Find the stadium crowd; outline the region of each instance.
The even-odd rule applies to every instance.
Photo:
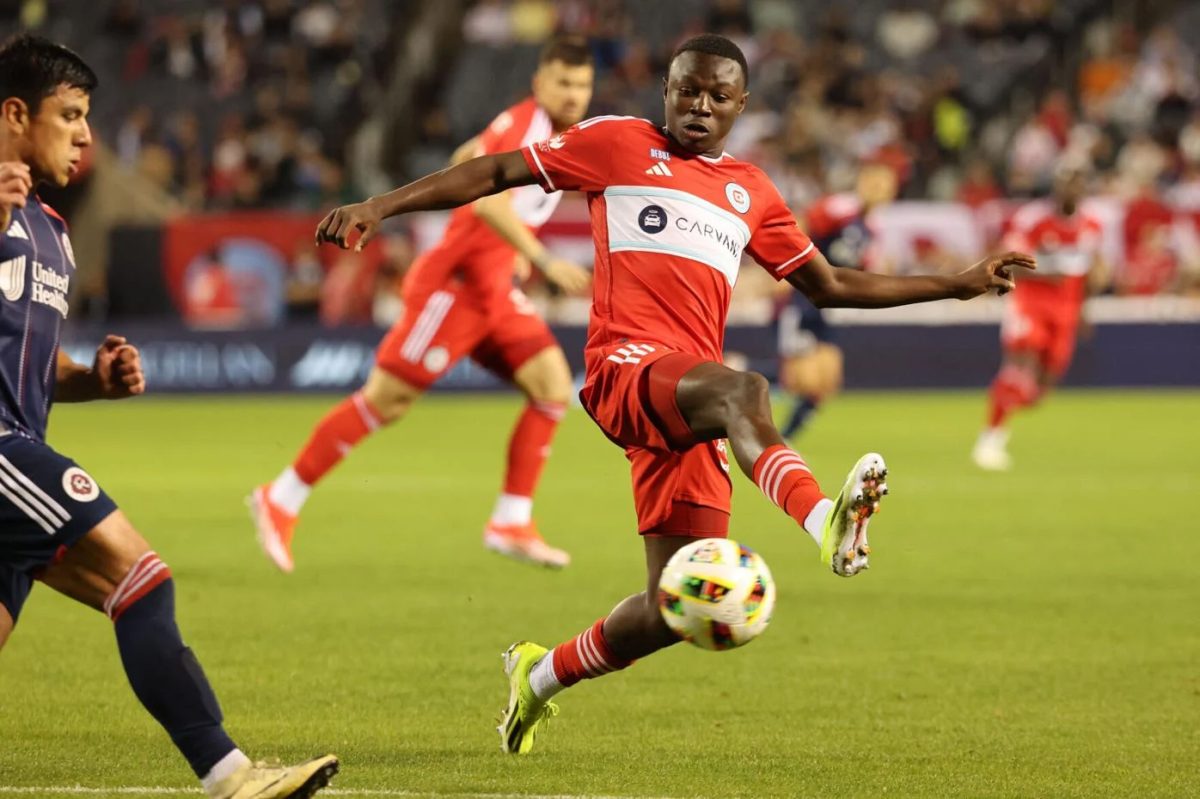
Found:
[[[1143,222],[1200,216],[1200,96],[1195,49],[1183,32],[1200,27],[1200,15],[1185,4],[1151,24],[1114,15],[1112,5],[1091,0],[869,0],[854,9],[804,0],[686,0],[661,5],[615,0],[477,0],[462,14],[461,35],[463,55],[413,122],[418,128],[416,150],[433,155],[396,179],[413,178],[487,123],[494,111],[527,90],[528,72],[495,68],[561,31],[584,32],[592,44],[598,73],[591,114],[661,115],[661,75],[675,43],[705,29],[737,40],[750,61],[752,101],[729,142],[732,153],[763,166],[798,211],[827,193],[850,190],[860,164],[881,161],[896,170],[901,199],[956,201],[977,209],[994,201],[1043,195],[1064,161],[1091,170],[1091,192],[1131,204],[1124,237],[1133,267],[1114,277],[1109,291],[1135,294],[1197,291],[1195,248]],[[74,42],[101,70],[105,85],[120,87],[119,117],[97,115],[96,132],[123,164],[179,199],[185,209],[319,209],[362,193],[346,166],[349,143],[380,92],[405,26],[370,24],[385,9],[375,0],[234,0],[218,3],[113,1],[95,5],[102,45]],[[42,28],[62,0],[10,1],[8,27]]]

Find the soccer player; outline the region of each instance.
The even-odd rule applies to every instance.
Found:
[[[843,354],[834,340],[833,331],[820,309],[801,292],[788,292],[788,301],[779,309],[776,320],[780,366],[780,384],[785,391],[793,396],[793,406],[781,431],[783,438],[788,441],[798,434],[814,411],[841,388],[843,377]],[[828,195],[815,203],[806,211],[804,229],[832,266],[857,269],[880,268],[866,217],[873,209],[894,200],[897,189],[896,171],[884,164],[868,163],[860,168],[854,193]]]
[[[661,618],[655,600],[662,567],[676,550],[697,538],[727,535],[731,487],[725,439],[739,468],[818,544],[823,562],[839,575],[853,576],[868,566],[867,523],[886,490],[884,458],[872,452],[858,460],[835,499],[825,497],[804,459],[785,445],[771,418],[767,381],[760,375],[732,370],[721,364],[723,328],[743,252],[822,306],[882,307],[953,297],[964,299],[1013,286],[1010,268],[1035,262],[1017,253],[987,259],[954,276],[896,277],[831,267],[799,227],[777,190],[760,170],[724,152],[724,142],[746,102],[747,62],[737,45],[722,36],[704,35],[685,41],[672,56],[664,89],[666,126],[630,117],[597,117],[521,150],[481,157],[367,201],[333,210],[318,226],[317,240],[362,248],[385,216],[460,205],[514,186],[537,184],[547,191],[578,190],[588,193],[597,259],[582,401],[590,416],[631,461],[635,506],[647,564],[646,586],[573,638],[550,651],[529,641],[516,643],[504,654],[511,696],[500,730],[504,751],[528,753],[540,722],[558,709],[549,699],[564,688],[620,669],[678,640]]]
[[[1014,411],[1036,404],[1055,385],[1070,365],[1084,301],[1103,268],[1099,253],[1102,231],[1098,220],[1078,210],[1087,184],[1084,171],[1064,164],[1056,171],[1052,202],[1036,201],[1021,207],[1014,216],[1006,242],[1012,247],[1037,253],[1039,271],[1022,279],[1007,304],[1001,327],[1001,340],[1004,354],[1001,366],[990,388],[988,420],[971,454],[979,468],[995,471],[1011,469],[1012,461],[1007,449],[1009,435],[1007,421]]]
[[[374,367],[361,390],[339,403],[322,418],[295,459],[275,480],[255,489],[249,501],[260,541],[269,558],[286,573],[294,568],[291,545],[298,516],[313,487],[369,434],[402,418],[415,401],[465,355],[519,387],[528,400],[511,434],[502,491],[483,533],[484,546],[501,554],[555,568],[569,564],[569,554],[544,542],[532,519],[532,499],[558,425],[566,411],[572,379],[564,353],[528,299],[512,284],[517,253],[569,293],[583,290],[590,279],[585,269],[551,255],[532,233],[551,216],[561,196],[530,186],[489,197],[454,212],[442,242],[416,260],[403,285],[404,314],[379,345]],[[454,160],[518,149],[563,131],[583,118],[593,89],[593,65],[586,41],[562,36],[544,46],[532,83],[533,95],[500,114],[484,132],[459,149]]]
[[[312,796],[338,769],[338,759],[329,755],[292,767],[265,767],[252,764],[224,731],[218,702],[193,652],[183,644],[175,619],[175,592],[171,572],[87,471],[45,443],[45,434],[51,401],[76,402],[142,395],[145,383],[138,351],[122,337],[107,335],[90,367],[75,363],[59,349],[59,339],[68,311],[67,294],[76,269],[65,223],[37,196],[38,184],[67,185],[91,139],[87,116],[97,76],[74,52],[38,37],[18,36],[0,48],[0,401],[0,648],[6,643],[35,579],[111,618],[123,666],[135,695],[166,731],[214,799],[277,799]]]

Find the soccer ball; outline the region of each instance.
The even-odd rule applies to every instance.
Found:
[[[658,604],[665,623],[683,639],[699,647],[712,650],[726,650],[744,645],[762,633],[769,623],[776,599],[776,587],[765,561],[756,552],[732,540],[711,538],[694,541],[678,550],[667,563],[659,581]]]

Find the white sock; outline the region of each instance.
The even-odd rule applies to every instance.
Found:
[[[532,498],[502,493],[498,498],[491,517],[491,523],[499,525],[526,525],[530,523],[532,516]]]
[[[548,651],[532,668],[530,672],[530,683],[535,696],[542,700],[547,700],[566,688],[559,681],[554,671],[553,664],[553,653]]]
[[[250,763],[249,758],[239,749],[235,748],[215,764],[205,776],[201,778],[202,787],[209,796],[216,796],[214,792],[220,783],[232,775],[240,768]]]
[[[822,546],[823,530],[826,518],[835,505],[832,500],[826,498],[819,501],[808,514],[803,525],[804,529],[813,539],[818,547]]]
[[[288,513],[293,516],[297,516],[307,499],[312,488],[301,480],[293,468],[289,465],[272,483],[268,492],[268,499]]]

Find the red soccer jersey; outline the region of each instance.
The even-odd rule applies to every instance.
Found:
[[[1052,292],[1071,302],[1082,301],[1086,293],[1086,277],[1099,254],[1102,232],[1101,226],[1095,218],[1079,212],[1069,216],[1062,215],[1051,205],[1043,201],[1023,205],[1012,218],[1010,230],[1006,237],[1006,243],[1010,248],[1035,253],[1038,262],[1037,271],[1018,278],[1018,293],[1023,282],[1035,282],[1040,296]]]
[[[512,288],[514,249],[477,215],[471,206],[463,206],[452,213],[449,225],[441,241],[425,253],[406,278],[409,284],[435,289],[457,278],[482,297],[506,297]],[[499,114],[479,137],[480,155],[516,150],[546,138],[553,133],[551,119],[532,97]],[[550,218],[561,199],[561,193],[543,193],[534,185],[509,190],[509,198],[518,217],[535,232]]]
[[[656,341],[677,350],[720,362],[727,311],[744,251],[780,280],[815,256],[816,248],[799,227],[775,186],[760,169],[724,154],[718,159],[695,155],[677,146],[662,130],[643,119],[610,116],[590,119],[553,138],[527,147],[522,152],[544,191],[579,190],[587,193],[596,253],[594,291],[587,348],[592,350],[627,339]]]

